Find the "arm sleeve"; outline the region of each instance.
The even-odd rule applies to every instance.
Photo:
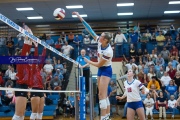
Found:
[[[83,20],[82,23],[86,29],[91,35],[94,39],[95,38],[97,37],[97,34],[95,33],[87,22]]]
[[[141,90],[144,86],[139,80],[135,80],[137,81],[137,85],[140,89]]]

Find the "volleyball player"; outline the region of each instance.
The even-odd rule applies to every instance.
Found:
[[[15,91],[16,100],[15,105],[15,113],[12,119],[13,120],[24,120],[24,115],[26,107],[27,99],[27,92],[17,91]],[[16,77],[17,79],[16,84],[16,88],[27,89],[28,89],[30,73],[29,69],[30,70],[29,66],[26,64],[18,64],[17,67],[17,73]],[[25,37],[25,39],[21,54],[19,55],[21,56],[25,56],[29,54],[32,43],[32,40],[28,40],[28,37]],[[32,34],[32,32],[29,28],[27,31]]]
[[[32,120],[36,120],[34,119],[40,120],[42,119],[44,106],[44,93],[42,92],[31,92],[31,104],[32,112],[30,118]],[[43,90],[43,80],[40,72],[43,66],[42,62],[41,64],[32,64],[32,70],[30,72],[30,85],[29,87],[33,89],[39,90]],[[35,45],[35,49],[34,56],[38,56],[38,43],[37,43],[33,41],[34,45]],[[41,56],[42,57],[41,60],[44,56],[45,58],[46,53],[46,49],[45,46]]]
[[[87,22],[80,16],[78,12],[73,12],[73,14],[77,15],[77,16],[80,20],[86,29],[91,35],[94,39],[94,40],[98,41],[98,62],[93,62],[85,58],[84,59],[86,62],[94,66],[98,67],[98,72],[97,77],[99,93],[99,102],[101,110],[101,120],[108,120],[110,115],[110,114],[107,109],[107,108],[111,106],[108,105],[110,105],[109,100],[107,96],[107,91],[108,85],[112,76],[112,71],[111,62],[113,55],[113,51],[110,44],[111,40],[111,34],[107,32],[103,32],[100,37],[96,35],[96,34],[91,28]]]
[[[128,102],[127,109],[127,120],[133,120],[135,115],[135,113],[136,111],[138,115],[140,120],[145,120],[145,116],[144,111],[143,103],[140,96],[140,92],[145,93],[145,94],[149,92],[147,88],[138,80],[133,78],[134,76],[133,70],[129,69],[127,74],[128,78],[124,83],[125,89],[125,94],[121,97],[117,96],[116,98],[122,100],[120,99],[124,99],[127,95],[127,104]]]

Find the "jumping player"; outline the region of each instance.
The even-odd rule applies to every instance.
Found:
[[[31,92],[31,104],[32,112],[30,118],[30,120],[34,120],[36,119],[41,120],[43,115],[44,103],[44,93],[40,92]],[[43,64],[32,64],[32,70],[30,72],[30,85],[29,87],[33,89],[39,90],[43,90],[43,80],[40,72],[43,66]],[[35,45],[35,49],[34,56],[38,56],[38,43],[37,43],[33,41],[34,45]],[[46,53],[46,49],[44,46],[44,49],[42,53],[41,57],[45,57]]]
[[[134,76],[134,74],[132,70],[130,69],[127,74],[128,78],[124,83],[125,88],[125,92],[123,96],[121,97],[117,96],[116,98],[122,100],[120,99],[124,99],[127,95],[127,104],[128,102],[127,109],[127,120],[133,120],[135,115],[135,113],[136,111],[138,115],[140,120],[145,120],[145,116],[144,112],[143,103],[140,96],[140,94],[141,90],[143,94],[146,94],[150,91],[138,80],[133,78]]]
[[[17,91],[15,93],[16,98],[15,107],[15,113],[12,119],[13,120],[24,120],[24,115],[26,107],[27,99],[27,92]],[[30,70],[29,66],[30,68],[30,66],[26,64],[18,64],[17,67],[17,73],[16,77],[17,79],[16,84],[16,88],[27,89],[28,89],[29,84]],[[25,56],[29,54],[32,43],[32,40],[28,40],[28,37],[25,37],[25,39],[21,54],[19,55],[21,56]],[[27,31],[32,34],[32,32],[29,28]]]
[[[73,12],[74,15],[78,15],[77,16],[80,20],[86,29],[91,35],[94,39],[94,40],[98,41],[98,62],[93,62],[89,60],[84,57],[84,60],[88,63],[94,66],[98,67],[98,77],[97,77],[99,93],[99,102],[101,110],[101,120],[108,120],[110,115],[110,114],[107,109],[110,103],[109,104],[109,100],[107,96],[107,91],[108,85],[112,76],[112,71],[111,62],[113,55],[113,51],[110,44],[111,40],[111,34],[107,32],[103,32],[100,37],[94,32],[86,21],[80,16],[78,12]]]

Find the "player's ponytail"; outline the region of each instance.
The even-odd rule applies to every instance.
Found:
[[[111,41],[112,36],[111,33],[107,32],[104,32],[104,38],[108,40],[107,43],[110,43]]]

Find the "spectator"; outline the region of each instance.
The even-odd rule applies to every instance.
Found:
[[[143,103],[144,103],[146,110],[146,119],[148,119],[148,115],[150,114],[151,118],[151,120],[153,120],[153,111],[154,105],[154,101],[151,97],[150,99],[150,94],[147,94],[147,98],[145,99]]]
[[[150,80],[147,86],[148,89],[153,91],[154,89],[151,89],[152,84],[154,86],[155,86],[155,90],[158,91],[160,90],[160,85],[158,81],[157,82],[157,77],[156,76],[152,76],[152,79],[151,77],[152,80]]]
[[[9,37],[6,43],[6,45],[8,49],[8,53],[9,55],[13,55],[14,47],[14,42],[11,37]]]
[[[77,34],[73,42],[77,45],[80,45],[81,41],[78,36]]]
[[[164,72],[164,75],[160,78],[162,79],[160,79],[162,83],[166,86],[168,85],[171,80],[171,79],[167,72]]]
[[[151,42],[155,42],[156,40],[156,35],[157,34],[153,33],[151,38]]]
[[[45,61],[48,62],[48,61],[52,64],[53,61],[50,55],[49,54]]]
[[[60,71],[63,75],[63,68],[64,68],[62,64],[61,65],[61,60],[60,59],[56,60],[54,58],[53,62],[54,60],[55,70],[60,69]]]
[[[68,98],[69,101],[71,106],[70,107],[70,115],[73,116],[75,115],[75,100],[74,93],[71,93],[71,94]]]
[[[167,95],[168,100],[169,100],[171,95],[175,95],[174,96],[177,100],[177,87],[172,79],[169,83],[168,87],[167,85],[165,91]]]
[[[155,64],[153,60],[152,61],[151,57],[148,57],[148,66],[154,65],[152,66],[156,65]]]
[[[167,42],[165,45],[165,47],[168,49],[166,50],[171,50],[172,48],[173,43],[171,39],[172,38],[165,37],[168,39],[166,40]]]
[[[5,87],[11,86],[12,88],[14,86],[13,81],[9,78],[5,84]]]
[[[86,85],[86,92],[89,93],[89,82],[90,72],[90,68],[89,64],[84,61],[84,57],[90,60],[90,57],[86,55],[86,50],[84,49],[81,50],[81,55],[77,57],[76,61],[79,63],[80,63],[81,66],[79,67],[83,68],[83,76],[85,77]]]
[[[162,66],[161,66],[159,71],[156,72],[156,75],[159,80],[162,76],[163,76],[165,71],[164,70]]]
[[[115,106],[116,110],[116,115],[118,115],[118,109],[116,97],[117,87],[114,82],[115,81],[111,81],[110,83],[111,91],[109,95],[110,106],[111,110],[112,111],[112,107]],[[111,112],[111,113],[112,113],[112,112]]]
[[[162,34],[162,31],[159,31],[159,34],[156,38],[158,49],[161,51],[164,45],[165,38]]]
[[[13,86],[11,87],[16,86],[16,71],[15,73],[13,66],[11,69],[12,72],[9,76],[10,78],[13,82]]]
[[[67,43],[66,36],[66,35],[64,31],[63,31],[60,36],[61,40],[62,40],[61,43],[64,44],[65,44],[66,41]]]
[[[56,69],[56,73],[53,75],[55,76],[53,77],[58,76],[59,80],[61,80],[62,82],[63,78],[63,73],[60,72],[60,69]]]
[[[50,38],[52,37],[51,36],[47,36],[46,43],[51,46],[55,45],[54,44],[54,40]]]
[[[51,74],[53,70],[53,67],[49,60],[47,60],[47,61],[43,68],[46,73],[50,73]]]
[[[180,93],[180,72],[176,72],[174,79],[175,84],[177,85],[178,93]]]
[[[5,77],[4,77],[6,81],[8,78],[10,78],[10,76],[12,72],[11,68],[12,69],[13,68],[9,65],[8,64],[8,68],[5,73]]]
[[[152,50],[152,54],[150,54],[150,56],[154,63],[156,62],[157,54],[155,54],[154,50]]]
[[[136,47],[135,49],[134,44],[130,44],[130,48],[129,53],[131,59],[136,57]]]
[[[69,46],[67,42],[66,41],[65,45],[63,45],[62,49],[61,49],[63,53],[64,54],[69,57],[70,57],[71,50],[75,49],[70,45]]]
[[[0,39],[0,47],[3,48],[5,47],[6,43],[6,39],[3,34],[2,36],[1,34]]]
[[[149,71],[148,75],[147,73],[148,81],[153,77],[151,76],[156,76],[155,72],[154,71],[151,67],[149,70]]]
[[[178,49],[178,53],[180,54],[179,50],[180,52],[180,37],[178,35],[177,37],[175,43],[176,48]]]
[[[158,100],[159,114],[159,119],[161,119],[162,117],[162,113],[163,115],[164,120],[165,118],[166,120],[166,98],[164,96],[163,92],[159,92],[159,96],[157,100]]]
[[[151,41],[152,40],[152,36],[148,29],[147,28],[145,35],[148,39],[148,41]]]
[[[142,69],[140,69],[140,72],[138,74],[138,79],[142,82],[140,83],[146,84],[147,83],[146,74],[145,75]]]
[[[130,68],[131,70],[133,65],[134,66],[137,68],[139,67],[134,63],[133,62],[132,58],[130,61],[131,62],[125,65],[129,71]]]
[[[82,32],[83,39],[85,36],[86,35],[90,36],[90,34],[89,33],[85,28]]]
[[[170,62],[169,62],[167,67],[166,65],[166,72],[168,72],[172,66],[172,63]]]
[[[170,56],[170,54],[169,50],[166,49],[166,47],[163,47],[163,49],[160,54],[161,54],[161,55],[164,60],[165,64],[167,64]]]
[[[127,40],[124,35],[125,34],[121,33],[121,30],[119,30],[116,35],[115,37],[115,41],[114,42],[118,49],[118,53],[119,51],[118,55],[119,53],[118,57],[121,56],[122,56],[122,52],[123,48],[122,50],[123,41],[127,42]]]
[[[155,72],[161,71],[160,70],[160,68],[164,66],[161,66],[159,60],[155,66]]]
[[[0,87],[4,86],[4,84],[3,75],[1,71],[0,72]],[[0,92],[0,94],[1,94],[1,93]]]
[[[47,38],[45,32],[41,38],[44,42]]]
[[[174,95],[171,95],[170,98],[170,100],[168,100],[168,107],[172,113],[171,119],[174,119],[175,112],[177,108],[176,107],[177,100],[176,102]]]
[[[178,50],[174,44],[173,47],[170,52],[171,56],[175,58],[178,57]]]
[[[176,69],[178,64],[179,64],[177,60],[176,60],[172,57],[170,57],[170,62],[172,65],[173,69]]]
[[[169,69],[168,73],[171,79],[173,79],[175,75],[176,71],[175,68],[174,70],[172,66],[170,66],[170,71]]]
[[[86,45],[90,44],[91,41],[88,35],[85,35],[84,40],[83,38],[83,43]]]
[[[149,57],[149,55],[146,48],[145,50],[144,48],[143,57],[143,62],[147,62]]]
[[[18,43],[16,45],[19,49],[23,49],[22,48],[24,44],[24,36],[21,36],[19,41],[18,39]]]
[[[164,66],[165,63],[164,60],[161,55],[158,55],[158,58],[156,59],[156,63],[157,65],[159,61],[160,66]]]
[[[63,39],[59,38],[58,39],[55,43],[55,48],[59,51],[61,51],[61,49],[63,42],[62,44],[62,40]]]
[[[71,31],[68,36],[68,44],[72,45],[71,44],[73,43],[74,37],[74,35]]]
[[[51,90],[50,82],[52,79],[52,77],[51,73],[47,73],[46,79],[44,83],[44,88],[50,90]]]
[[[143,53],[141,49],[140,49],[139,49],[136,56],[136,61],[140,61],[140,58],[142,61]]]
[[[143,33],[143,36],[141,38],[141,48],[143,52],[144,50],[145,48],[146,50],[146,44],[149,40],[147,36],[146,37],[146,33]]]
[[[54,79],[50,81],[51,89],[54,90],[61,90],[61,85],[62,87],[61,82],[61,80],[60,82],[58,75],[55,75]]]
[[[177,69],[176,69],[179,73],[180,71],[180,61],[177,66]]]
[[[14,92],[10,90],[6,90],[6,94],[4,98],[5,102],[5,105],[8,106],[12,100],[13,96],[14,96]],[[8,87],[9,88],[11,88],[10,84]]]

